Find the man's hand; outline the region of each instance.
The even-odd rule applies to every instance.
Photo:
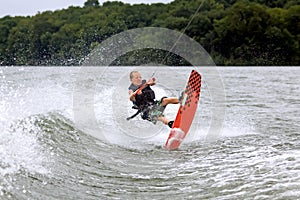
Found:
[[[155,77],[153,77],[149,79],[146,83],[151,86],[155,84],[156,82],[154,81],[156,81]]]

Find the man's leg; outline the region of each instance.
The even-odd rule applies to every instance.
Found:
[[[165,117],[161,117],[163,116],[159,117],[158,116],[158,120],[162,122],[166,125],[168,125],[171,129],[174,121],[171,121]]]
[[[169,104],[178,104],[179,103],[179,99],[176,97],[171,97],[167,98],[163,98],[162,101],[161,106],[165,106]]]

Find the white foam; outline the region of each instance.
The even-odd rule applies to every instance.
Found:
[[[36,136],[32,134],[27,134],[20,130],[15,130],[12,132],[6,131],[2,132],[2,136],[0,138],[0,158],[1,162],[0,173],[1,176],[5,176],[7,174],[17,173],[21,169],[26,169],[32,173],[38,173],[45,174],[50,172],[44,166],[48,159],[47,159],[46,155],[43,154],[42,149],[38,143]]]

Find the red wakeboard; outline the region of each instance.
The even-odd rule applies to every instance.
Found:
[[[166,149],[171,150],[177,149],[180,145],[183,140],[186,136],[190,128],[194,118],[200,97],[201,80],[201,76],[196,70],[192,70],[181,101],[180,106],[178,110],[177,115],[174,122],[165,146]]]

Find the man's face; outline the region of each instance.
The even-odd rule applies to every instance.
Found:
[[[134,72],[131,80],[134,85],[141,85],[142,83],[142,78],[140,73],[136,72],[135,74]]]

